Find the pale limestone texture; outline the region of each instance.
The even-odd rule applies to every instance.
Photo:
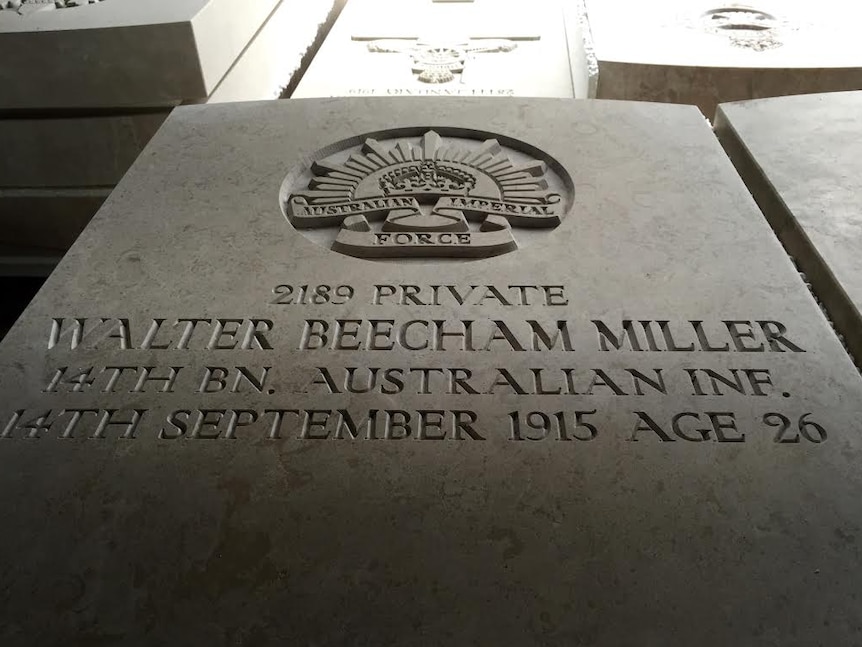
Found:
[[[718,102],[775,96],[862,88],[862,52],[857,45],[862,8],[856,3],[833,0],[819,2],[764,0],[750,4],[727,4],[685,0],[661,0],[646,3],[635,0],[586,0],[586,13],[598,75],[595,97],[697,104],[710,119]]]
[[[726,104],[719,107],[716,120],[716,132],[782,242],[804,272],[855,356],[858,364],[862,365],[862,204],[862,127],[858,118],[862,111],[862,92],[846,92],[781,98]]]
[[[537,0],[528,4],[514,0],[477,0],[473,2],[432,2],[428,0],[350,0],[294,93],[292,97],[365,96],[517,96],[574,97],[562,5],[558,0]]]
[[[682,647],[854,645],[862,641],[858,584],[862,434],[862,380],[699,112],[691,107],[604,101],[420,99],[290,100],[177,108],[0,346],[0,571],[3,575],[0,640],[4,647],[62,644],[568,645]],[[432,128],[443,138],[496,139],[505,150],[552,161],[572,178],[569,211],[541,242],[486,260],[411,264],[353,259],[307,239],[287,221],[281,190],[286,180],[370,137],[384,147]],[[74,319],[87,318],[73,351]],[[466,351],[467,320],[475,349]]]

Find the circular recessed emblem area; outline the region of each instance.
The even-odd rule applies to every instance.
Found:
[[[15,13],[22,15],[44,11],[48,11],[57,9],[74,8],[95,4],[103,0],[0,0],[0,12],[7,13]]]
[[[483,133],[448,133],[446,129],[418,129],[352,139],[326,148],[315,156],[314,161],[292,170],[281,187],[281,203],[287,220],[310,240],[342,254],[375,260],[476,259],[508,253],[548,235],[569,213],[574,195],[572,180],[558,162],[536,148],[512,139]]]
[[[773,28],[775,21],[774,16],[756,9],[745,7],[725,7],[707,11],[704,16],[713,29],[734,30],[763,31]]]
[[[706,11],[701,17],[701,22],[708,31],[725,35],[734,45],[760,51],[780,47],[781,43],[778,37],[779,22],[773,15],[749,6],[724,6]]]

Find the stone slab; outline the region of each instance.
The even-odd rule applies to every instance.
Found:
[[[693,107],[598,101],[409,98],[289,101],[183,107],[174,111],[0,346],[0,477],[2,602],[0,640],[4,646],[114,641],[129,644],[589,644],[601,646],[853,645],[862,639],[858,590],[862,380],[699,112]],[[518,249],[482,248],[508,235]],[[404,251],[385,260],[368,260],[376,249]],[[504,254],[471,261],[478,251]]]
[[[98,210],[110,193],[111,188],[65,189],[0,189],[0,241],[7,245],[34,246],[63,251],[67,250]]]
[[[97,108],[144,107],[174,105],[185,100],[203,98],[210,94],[276,6],[279,0],[258,0],[239,4],[234,0],[103,0],[95,3],[61,9],[50,8],[53,3],[28,3],[46,10],[30,11],[7,9],[0,11],[0,88],[0,109]]]
[[[587,15],[598,77],[595,97],[604,98],[687,103],[696,104],[711,119],[719,102],[816,92],[862,89],[862,51],[857,47],[859,22],[862,17],[862,8],[856,3],[833,0],[813,3],[802,0],[762,0],[745,6],[698,0],[659,0],[647,3],[636,0],[586,0]]]
[[[528,4],[515,0],[477,0],[473,2],[432,2],[428,0],[350,0],[292,95],[296,98],[342,96],[511,96],[574,97],[563,10],[559,0],[537,0]]]
[[[168,115],[169,111],[81,116],[49,116],[37,118],[0,118],[0,149],[4,152],[0,158],[0,188],[59,187],[57,188],[112,186],[117,183]]]
[[[283,0],[279,5],[234,65],[207,99],[208,103],[273,99],[279,98],[284,90],[305,71],[304,58],[309,51],[323,39],[330,14],[343,1],[319,0],[312,2],[305,0]]]
[[[858,120],[862,111],[862,92],[844,92],[768,99],[720,105],[716,119],[716,131],[731,158],[781,241],[802,269],[856,358],[857,364],[862,365],[862,179],[862,129]]]
[[[76,111],[37,113],[37,117],[16,113],[0,118],[0,149],[5,153],[0,159],[0,188],[77,188],[114,186],[119,180],[167,116],[170,110],[138,111],[129,112],[117,111],[107,113],[99,111],[84,113]],[[220,102],[274,99],[301,69],[300,63],[303,55],[315,42],[333,4],[329,2],[300,3],[293,0],[285,0],[266,22],[211,94],[199,102]]]

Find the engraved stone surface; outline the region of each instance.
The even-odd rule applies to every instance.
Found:
[[[352,0],[345,8],[293,96],[302,97],[369,95],[392,96],[527,96],[572,97],[573,93],[563,13],[559,0],[538,0],[528,5],[517,0],[477,0],[473,2],[433,2],[429,0]]]
[[[55,3],[5,1],[6,8],[0,14],[0,109],[101,108],[168,106],[192,99],[202,99],[210,94],[277,5],[279,0],[258,0],[238,4],[235,0],[110,0],[73,7],[67,0],[65,10],[55,10]]]
[[[768,99],[720,105],[716,120],[716,132],[782,242],[804,272],[854,356],[858,365],[862,365],[862,180],[862,127],[858,118],[862,111],[862,92],[846,92]]]
[[[60,644],[569,645],[690,647],[852,645],[862,641],[862,603],[858,595],[862,379],[696,108],[602,101],[367,98],[182,107],[174,111],[0,346],[0,574],[0,643],[5,647]],[[351,234],[386,221],[325,184],[409,193],[423,216],[458,189],[466,195],[501,175],[477,173],[510,163],[538,165],[526,184],[543,180],[561,196],[559,223],[525,246],[506,208],[481,221],[491,234],[510,226],[519,248],[491,258],[358,259],[309,239],[290,222],[284,202],[297,192],[332,191],[330,216]],[[447,194],[423,201],[414,194],[444,186]],[[541,206],[541,189],[530,187],[522,198]],[[486,162],[467,162],[483,146]],[[377,203],[388,216],[402,207]]]
[[[761,10],[737,5],[731,5],[708,10],[701,15],[701,22],[704,30],[727,38],[728,42],[735,46],[761,51],[782,46],[781,31],[794,29],[791,24],[782,24],[772,15]]]
[[[467,58],[476,53],[496,53],[513,51],[518,45],[513,41],[506,39],[487,39],[475,40],[469,39],[459,43],[446,41],[420,40],[379,39],[369,42],[368,47],[369,52],[386,53],[401,53],[409,55],[412,60],[412,70],[417,76],[418,80],[427,83],[446,83],[454,81],[457,74],[463,73]]]
[[[472,139],[461,136],[443,137],[434,130],[418,129],[408,137],[383,142],[369,137],[356,146],[353,138],[339,145],[328,145],[322,159],[298,166],[287,178],[282,189],[282,203],[288,219],[296,228],[318,234],[310,237],[335,250],[362,258],[481,258],[511,252],[519,247],[512,233],[512,225],[525,228],[524,237],[530,240],[529,232],[546,231],[559,225],[564,214],[570,209],[574,191],[571,178],[557,162],[519,142],[510,141],[505,149],[496,138],[486,139],[476,132]],[[372,228],[368,221],[379,221],[379,226]]]
[[[749,3],[730,3],[684,0],[585,0],[587,25],[580,41],[597,70],[597,85],[591,97],[673,102],[696,104],[711,119],[719,102],[775,96],[862,88],[862,51],[858,46],[858,26],[862,18],[862,7],[857,3],[834,0],[811,2],[804,0],[761,0]],[[590,68],[578,70],[582,75]]]
[[[103,0],[2,0],[0,3],[0,11],[10,11],[15,13],[20,16],[25,16],[30,13],[41,11],[70,8],[76,8],[94,4]]]

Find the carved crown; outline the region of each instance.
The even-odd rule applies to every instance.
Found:
[[[450,165],[442,164],[434,160],[426,160],[395,169],[382,176],[379,181],[379,185],[384,195],[425,193],[467,195],[476,183],[475,177],[469,173]]]

